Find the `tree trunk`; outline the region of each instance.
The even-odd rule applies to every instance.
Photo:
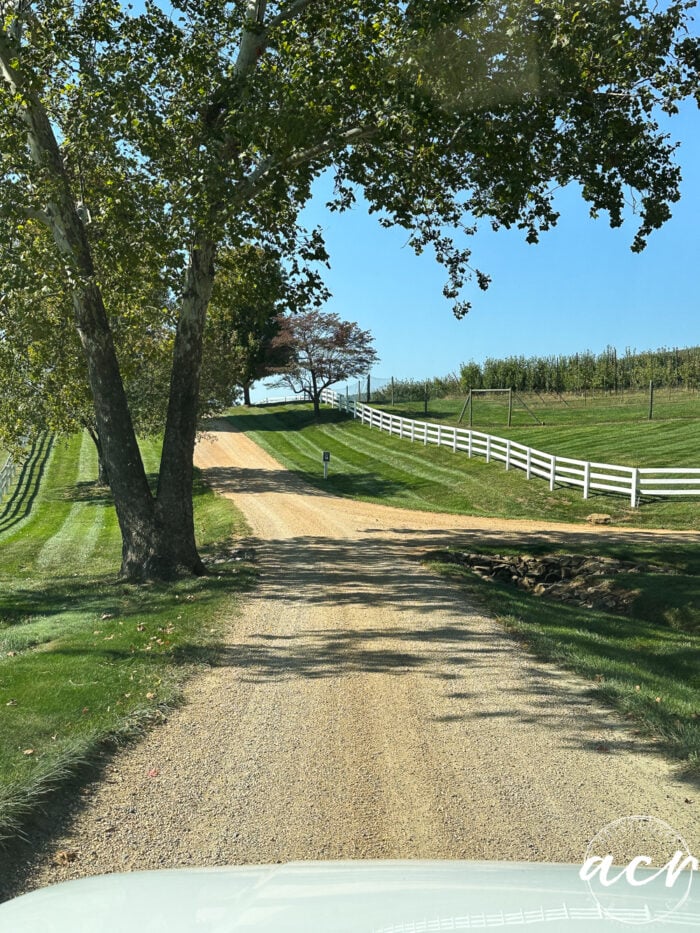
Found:
[[[320,391],[317,385],[316,373],[311,369],[311,391],[314,413],[315,420],[320,422]]]
[[[109,480],[107,472],[106,465],[102,456],[98,456],[98,477],[97,481],[99,486],[109,486]]]
[[[91,285],[81,294],[73,294],[78,328],[87,358],[89,378],[94,401],[97,432],[102,452],[102,461],[110,483],[122,537],[122,577],[135,580],[161,575],[161,549],[153,501],[135,434],[107,319],[100,293],[96,286]]]
[[[101,486],[108,486],[109,482],[106,465],[99,436],[94,426],[90,424],[84,423],[84,425],[95,445],[98,459],[98,472],[97,483]]]
[[[142,461],[121,376],[110,327],[96,275],[85,226],[79,214],[60,150],[48,115],[36,91],[30,87],[23,87],[20,73],[10,69],[11,84],[23,102],[17,110],[26,127],[30,155],[41,171],[51,176],[54,200],[47,203],[44,216],[70,274],[75,324],[86,356],[89,381],[94,403],[96,429],[111,487],[122,537],[122,575],[129,579],[141,579],[160,575],[164,564],[169,565],[168,542],[157,522],[153,500]]]
[[[156,499],[156,513],[158,524],[164,530],[167,544],[171,549],[172,574],[183,569],[198,575],[206,572],[196,547],[192,500],[193,472],[193,459],[197,425],[199,384],[202,358],[202,339],[206,314],[214,279],[215,243],[204,236],[200,236],[191,253],[175,341],[169,402]]]
[[[250,388],[250,384],[243,384],[244,403],[246,407],[251,407]]]

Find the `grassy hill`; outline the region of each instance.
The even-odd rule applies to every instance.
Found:
[[[409,508],[498,517],[582,521],[592,512],[610,513],[615,523],[642,527],[697,528],[700,515],[700,497],[675,500],[648,501],[635,510],[624,497],[597,494],[584,501],[579,490],[562,487],[551,493],[546,482],[536,479],[529,480],[518,470],[506,472],[502,464],[490,463],[442,448],[428,447],[372,430],[339,412],[325,408],[318,424],[308,406],[282,406],[262,409],[235,409],[231,415],[234,422],[284,465],[309,482],[333,493]],[[606,462],[634,465],[700,466],[700,421],[676,420],[615,425],[585,424],[502,428],[493,432],[563,456],[599,459]],[[323,481],[322,450],[331,451],[329,478]]]

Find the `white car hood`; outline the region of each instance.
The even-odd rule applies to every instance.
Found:
[[[651,931],[700,928],[700,882],[686,872],[682,887],[670,893],[657,881],[636,889],[622,882],[597,900],[579,876],[579,866],[487,862],[359,861],[355,862],[301,862],[282,865],[170,870],[110,875],[71,881],[37,891],[0,905],[0,932],[7,933],[220,933],[247,931],[258,933],[428,933],[446,930],[525,928],[529,931],[623,930],[629,925],[650,924]],[[687,888],[684,901],[676,905]]]

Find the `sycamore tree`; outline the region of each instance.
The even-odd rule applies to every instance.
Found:
[[[194,537],[191,492],[204,328],[220,250],[251,244],[301,274],[325,254],[319,232],[303,230],[298,218],[318,174],[329,169],[335,176],[334,210],[348,208],[360,189],[382,224],[403,226],[415,251],[431,247],[447,272],[445,291],[460,315],[468,308],[462,291],[471,276],[484,288],[489,277],[471,266],[468,239],[482,221],[497,227],[517,225],[531,243],[556,222],[553,190],[576,180],[594,215],[605,211],[614,226],[623,223],[626,201],[633,200],[639,220],[631,248],[641,251],[648,235],[667,220],[680,191],[673,144],[658,125],[659,112],[672,114],[681,98],[698,92],[698,40],[688,35],[692,0],[672,0],[661,7],[639,0],[174,0],[167,8],[147,0],[142,13],[108,0],[0,0],[0,278],[3,302],[32,311],[30,297],[60,282],[66,298],[61,325],[72,324],[82,347],[99,435],[123,539],[122,574],[131,579],[171,576],[180,571],[203,572]],[[177,302],[163,447],[157,490],[151,493],[138,447],[115,339],[114,279],[162,281]],[[42,231],[29,239],[24,234],[28,222]]]
[[[316,419],[320,416],[321,392],[331,386],[368,373],[378,359],[370,332],[363,330],[354,322],[344,321],[336,314],[312,310],[283,320],[280,332],[275,341],[277,345],[288,350],[290,358],[286,366],[280,368],[282,374],[275,384],[287,386],[295,393],[303,393],[313,404]]]

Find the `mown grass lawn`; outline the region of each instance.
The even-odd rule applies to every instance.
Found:
[[[10,835],[45,790],[68,776],[76,766],[96,753],[107,738],[118,739],[138,730],[149,719],[177,701],[181,685],[199,659],[215,651],[217,640],[233,609],[232,596],[250,586],[253,571],[243,561],[218,565],[216,575],[164,585],[132,586],[117,581],[121,541],[109,491],[96,485],[97,463],[93,442],[85,435],[54,442],[33,475],[33,486],[14,502],[6,501],[0,511],[0,838]],[[195,512],[198,535],[204,554],[247,532],[242,518],[230,501],[218,496],[199,482],[196,489]],[[142,445],[148,470],[156,470],[159,444],[151,439]]]
[[[542,426],[546,428],[624,425],[640,429],[642,433],[648,428],[672,421],[691,422],[688,426],[697,439],[697,423],[700,419],[700,392],[678,389],[659,389],[654,393],[653,418],[649,420],[649,393],[638,392],[585,394],[568,393],[564,395],[529,393],[513,393],[512,429],[528,432]],[[499,434],[502,428],[507,428],[508,398],[506,394],[474,395],[472,410],[474,429]],[[456,425],[463,411],[466,398],[429,399],[427,419]],[[426,420],[425,401],[398,402],[394,405],[386,402],[371,403],[376,407],[412,418]],[[469,426],[468,408],[463,414],[461,425]],[[556,432],[545,432],[556,437]]]
[[[629,466],[650,467],[700,467],[700,394],[666,390],[657,392],[654,419],[648,420],[648,397],[643,395],[601,396],[586,399],[582,396],[543,397],[527,395],[522,398],[529,410],[514,401],[512,427],[507,427],[507,396],[477,396],[474,405],[473,429],[508,438],[553,454]],[[465,400],[451,398],[431,400],[427,417],[423,405],[415,403],[375,406],[405,417],[451,425],[457,425]],[[460,426],[468,428],[468,416],[466,412]],[[545,423],[539,425],[533,416]]]
[[[551,492],[545,480],[527,480],[523,471],[506,471],[501,463],[486,463],[484,459],[398,438],[368,427],[335,410],[324,408],[317,424],[309,406],[284,406],[261,409],[235,409],[229,417],[277,460],[310,483],[335,493],[412,509],[444,511],[493,517],[582,521],[592,512],[607,512],[615,523],[640,527],[699,528],[700,498],[650,501],[633,510],[625,497],[597,494],[584,501],[579,489],[560,487]],[[538,438],[528,435],[526,443],[540,443],[545,450],[571,456],[600,456],[610,462],[645,456],[656,464],[700,466],[700,431],[695,422],[651,423],[652,433],[646,432],[646,426],[630,425],[627,440],[618,425],[610,427],[604,438],[599,434],[595,451],[584,449],[584,437],[593,432],[592,428],[554,428],[556,435]],[[323,481],[322,451],[331,452],[329,478]],[[683,434],[676,439],[671,426],[681,424],[692,439]],[[662,454],[653,454],[652,432]],[[518,439],[516,431],[498,433]]]

